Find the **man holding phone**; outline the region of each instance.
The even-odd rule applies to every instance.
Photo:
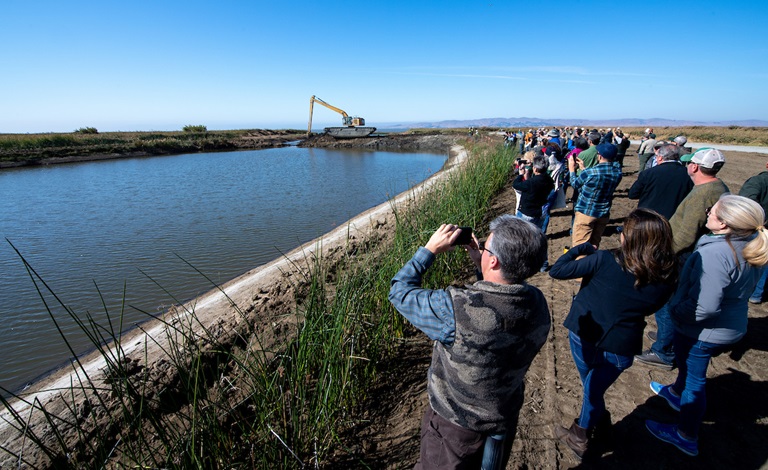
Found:
[[[518,414],[523,402],[523,379],[533,359],[546,340],[551,323],[546,300],[541,291],[524,281],[538,271],[547,255],[547,239],[537,226],[508,214],[499,217],[490,223],[490,235],[483,245],[473,236],[464,246],[479,272],[479,281],[463,288],[421,289],[422,277],[438,255],[452,249],[464,230],[455,225],[443,224],[392,279],[389,300],[400,313],[435,342],[428,377],[428,394],[430,403],[422,422],[420,459],[415,468],[479,468],[481,463],[490,463],[494,469],[507,464],[517,424]]]

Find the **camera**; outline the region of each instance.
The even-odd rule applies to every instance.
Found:
[[[472,241],[472,227],[459,227],[461,232],[456,240],[451,245],[469,245]]]

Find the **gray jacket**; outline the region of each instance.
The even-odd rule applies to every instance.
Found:
[[[704,235],[698,241],[696,249],[686,262],[682,270],[677,290],[670,302],[672,316],[678,333],[709,343],[720,344],[732,344],[741,339],[746,332],[748,315],[747,299],[753,291],[761,273],[761,269],[753,267],[744,260],[741,250],[755,237],[731,238],[732,250],[724,235]]]

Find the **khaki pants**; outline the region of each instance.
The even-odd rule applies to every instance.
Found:
[[[603,233],[609,221],[609,217],[596,218],[588,216],[579,212],[575,212],[575,214],[572,231],[572,246],[576,246],[588,241],[593,245],[599,247],[600,241]]]

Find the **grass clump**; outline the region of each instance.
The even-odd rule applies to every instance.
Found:
[[[29,430],[24,417],[16,414],[14,422],[20,434],[39,447],[49,462],[64,462],[71,466],[178,468],[299,468],[326,466],[336,452],[345,452],[339,433],[357,422],[356,410],[367,398],[366,392],[376,379],[378,366],[394,353],[407,325],[387,301],[390,279],[442,222],[474,226],[481,236],[487,225],[491,201],[507,182],[515,155],[514,150],[467,142],[471,157],[464,166],[424,193],[412,192],[405,203],[394,208],[397,217],[393,235],[385,244],[374,240],[350,242],[334,265],[318,255],[305,258],[302,277],[295,282],[297,296],[296,321],[277,347],[264,343],[263,326],[248,323],[248,314],[232,302],[231,306],[247,326],[236,332],[219,331],[215,326],[201,324],[193,311],[181,312],[180,321],[163,323],[168,340],[161,378],[147,366],[149,358],[128,357],[121,342],[120,324],[97,325],[90,316],[79,322],[106,359],[105,381],[87,378],[63,392],[69,412],[54,416],[40,402],[32,405],[47,414],[48,432],[62,437],[45,440],[40,429]],[[468,272],[467,256],[459,250],[440,257],[425,278],[425,287],[442,288]],[[46,287],[30,267],[32,279]],[[6,449],[21,460],[25,458],[13,449]]]

